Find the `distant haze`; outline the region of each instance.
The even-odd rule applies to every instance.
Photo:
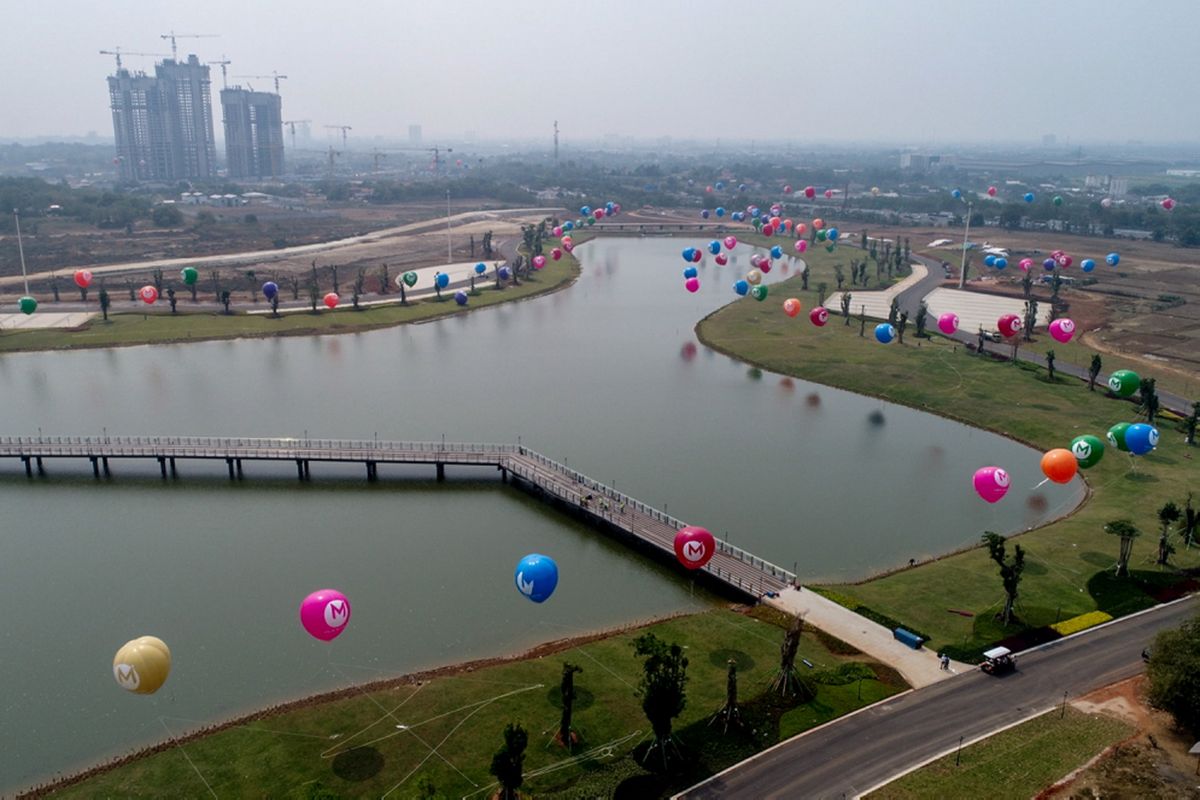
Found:
[[[216,33],[220,38],[179,40],[180,57],[193,52],[206,62],[228,55],[231,75],[286,73],[282,87],[284,119],[312,119],[314,139],[326,139],[325,124],[352,125],[351,141],[375,136],[404,137],[410,124],[422,124],[426,143],[473,133],[480,139],[551,139],[553,120],[559,120],[564,143],[612,134],[642,138],[891,141],[918,146],[959,141],[1034,141],[1051,132],[1059,141],[1195,141],[1200,125],[1196,83],[1200,70],[1200,1],[1176,0],[1134,3],[1111,0],[904,0],[747,3],[730,0],[603,0],[568,4],[506,0],[486,2],[203,0],[196,2],[56,0],[48,3],[11,3],[0,31],[0,138],[113,133],[105,81],[115,62],[100,49],[170,53],[161,32]],[[213,67],[213,112],[220,137],[219,67]],[[125,66],[152,71],[154,58],[127,56]],[[250,80],[256,89],[271,89],[271,80]]]

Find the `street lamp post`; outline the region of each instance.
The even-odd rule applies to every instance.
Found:
[[[960,267],[960,272],[959,289],[965,288],[966,270],[966,263],[971,215],[973,204],[968,201],[967,206],[966,221],[964,231],[963,246]]]

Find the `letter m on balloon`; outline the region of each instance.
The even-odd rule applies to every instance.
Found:
[[[684,553],[686,558],[691,561],[697,561],[703,558],[705,552],[705,548],[703,542],[690,541],[684,544]]]
[[[341,600],[332,600],[325,606],[325,623],[331,627],[340,627],[346,624],[348,620],[348,609],[345,602]]]

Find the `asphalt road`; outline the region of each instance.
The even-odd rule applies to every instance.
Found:
[[[680,795],[687,798],[851,798],[888,780],[913,766],[957,746],[962,736],[967,742],[1064,702],[1064,691],[1072,698],[1142,671],[1141,651],[1160,629],[1177,626],[1200,609],[1200,600],[1196,596],[1018,656],[1018,671],[997,678],[976,671],[912,692],[793,739]]]

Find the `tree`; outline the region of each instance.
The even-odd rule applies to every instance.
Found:
[[[926,329],[928,310],[926,303],[922,301],[919,306],[917,314],[915,318],[916,333],[915,334],[917,338],[927,338]]]
[[[232,298],[230,290],[226,289],[221,292],[220,300],[224,308],[224,313],[227,315],[231,314],[230,307],[231,300]]]
[[[500,782],[501,790],[498,796],[503,800],[516,800],[518,790],[523,782],[523,768],[524,754],[528,740],[527,732],[518,724],[509,723],[504,730],[504,745],[494,754],[489,771]]]
[[[178,302],[174,288],[167,288],[167,295],[172,315],[176,313],[177,303]]]
[[[815,689],[811,682],[799,674],[795,667],[795,659],[803,631],[804,621],[802,616],[796,615],[793,620],[780,645],[780,666],[770,687],[784,698],[795,697],[800,702],[806,702],[815,696]]]
[[[1120,551],[1115,573],[1117,577],[1127,577],[1129,573],[1128,566],[1132,551],[1133,541],[1141,533],[1129,519],[1120,519],[1108,522],[1105,526],[1105,532],[1120,538]]]
[[[248,289],[248,295],[252,303],[257,303],[259,298],[257,275],[255,270],[247,270],[245,273]]]
[[[125,280],[126,289],[129,295],[130,302],[134,302],[137,300],[137,296],[133,280],[132,278],[128,277]]]
[[[380,285],[379,292],[382,296],[388,294],[390,290],[390,281],[389,268],[387,264],[383,263],[381,267],[380,278]]]
[[[482,249],[482,253],[485,258],[491,258],[493,254],[492,243],[492,231],[489,230],[483,234],[481,245]]]
[[[53,294],[54,302],[56,303],[60,302],[60,290],[58,281],[58,277],[56,273],[51,273],[51,289]]]
[[[212,270],[210,273],[210,279],[212,283],[212,288],[214,295],[214,302],[221,302],[221,292],[220,273],[216,270]]]
[[[686,705],[686,692],[688,660],[678,644],[667,644],[651,633],[646,633],[634,640],[633,645],[636,656],[644,657],[643,674],[638,689],[642,702],[642,708],[653,730],[654,738],[642,761],[647,762],[657,749],[666,770],[671,753],[679,755],[672,736],[673,719],[681,713]]]
[[[1028,299],[1025,303],[1023,326],[1023,335],[1026,342],[1032,341],[1032,334],[1037,322],[1038,304],[1036,300],[1032,299]]]
[[[1193,733],[1200,732],[1200,616],[1185,622],[1180,629],[1162,631],[1155,638],[1146,670],[1148,681],[1148,697],[1151,704],[1172,714],[1177,724]]]
[[[1200,514],[1193,508],[1192,501],[1192,495],[1189,491],[1183,512],[1183,522],[1181,534],[1186,548],[1190,548],[1195,536],[1197,528],[1200,523]]]
[[[900,315],[897,326],[898,340],[901,345],[903,344],[903,339],[905,331],[907,327],[909,315],[907,311],[903,311]]]
[[[102,287],[99,293],[99,302],[104,321],[108,321],[108,312],[110,307],[111,301],[107,290]]]
[[[819,282],[817,286],[818,293],[819,297],[818,301],[818,305],[823,306],[826,295],[827,287],[827,282]]]
[[[1098,354],[1093,354],[1088,372],[1089,378],[1089,391],[1094,391],[1096,381],[1102,369],[1102,357]]]
[[[1045,356],[1048,372],[1048,376],[1047,380],[1052,383],[1055,381],[1055,368],[1054,368],[1056,356],[1054,349],[1049,349],[1045,352]]]
[[[360,268],[357,273],[353,285],[352,302],[355,310],[360,310],[359,300],[365,289],[366,272],[365,268]]]
[[[990,531],[983,534],[983,541],[988,549],[989,556],[998,566],[1006,597],[1004,609],[1000,616],[1003,625],[1008,626],[1013,620],[1013,609],[1018,596],[1018,590],[1025,564],[1025,552],[1019,543],[1014,545],[1014,557],[1011,562],[1006,559],[1006,539],[1001,535]]]
[[[860,337],[865,337],[865,325],[866,321],[865,312],[865,304],[861,305],[860,306],[859,320],[860,324]]]
[[[1033,280],[1032,274],[1028,271],[1026,271],[1021,280],[1021,284],[1023,292],[1023,296],[1026,300],[1031,299],[1032,294]]]
[[[152,282],[158,292],[162,293],[163,291],[164,277],[163,270],[159,269],[154,269],[152,272]]]
[[[841,264],[835,264],[834,267],[835,279],[838,291],[842,290],[845,278],[844,271]]]
[[[1144,412],[1147,416],[1147,423],[1153,424],[1160,405],[1156,390],[1156,378],[1142,378],[1139,385],[1140,403],[1140,411]]]
[[[843,316],[844,316],[844,325],[848,326],[850,322],[850,312],[851,298],[852,296],[850,292],[843,292],[840,302]]]
[[[573,734],[571,725],[573,712],[573,706],[576,696],[574,686],[574,674],[583,671],[581,667],[564,662],[560,687],[560,692],[562,707],[558,736],[558,741],[570,752],[576,737]]]
[[[806,262],[801,262],[804,264],[802,272],[801,271],[802,289],[804,291],[808,291],[808,283],[810,274]]]
[[[1183,515],[1178,506],[1173,501],[1168,501],[1156,512],[1161,527],[1158,548],[1157,565],[1167,565],[1170,555],[1174,552],[1174,548],[1170,543],[1168,538],[1170,527],[1177,522]]]
[[[899,303],[897,298],[893,297],[890,305],[888,317],[888,324],[896,325],[899,313]]]
[[[332,288],[332,292],[340,294],[338,266],[336,265],[332,265],[328,268],[331,276]]]
[[[278,318],[279,314],[278,315],[279,295],[277,291],[270,299],[270,303],[272,312],[272,316]]]
[[[301,284],[298,274],[293,273],[289,273],[286,279],[292,292],[293,300],[299,300]]]
[[[176,226],[180,225],[183,221],[183,213],[173,204],[160,204],[155,207],[151,213],[151,221],[157,227],[164,228]]]
[[[740,728],[742,723],[738,701],[737,666],[735,659],[728,659],[727,664],[726,701],[709,722],[710,725],[719,719],[722,721],[722,733],[727,733],[731,724]]]
[[[1200,423],[1200,402],[1194,402],[1192,412],[1185,422],[1187,434],[1186,441],[1187,445],[1195,445],[1196,433],[1197,428]]]

